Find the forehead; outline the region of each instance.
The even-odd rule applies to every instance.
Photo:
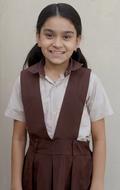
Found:
[[[73,24],[71,23],[73,22],[71,22],[67,19],[60,16],[53,16],[55,17],[51,17],[48,19],[46,21],[42,27],[42,30],[49,29],[50,29],[57,32],[71,31],[75,33],[76,33],[76,30]]]

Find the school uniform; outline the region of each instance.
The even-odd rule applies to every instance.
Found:
[[[26,124],[30,139],[30,143],[24,162],[22,180],[23,186],[23,190],[41,190],[89,190],[91,181],[92,171],[92,153],[89,147],[90,129],[91,131],[90,124],[91,122],[102,118],[113,113],[106,94],[100,82],[94,74],[88,69],[81,67],[81,64],[71,59],[69,66],[60,79],[55,82],[51,81],[44,73],[44,61],[32,66],[21,72],[19,80],[19,87],[15,90],[18,80],[13,89],[13,92],[7,109],[5,114],[11,118],[26,122]],[[15,102],[13,108],[11,103],[14,99]],[[101,92],[97,92],[101,89]]]

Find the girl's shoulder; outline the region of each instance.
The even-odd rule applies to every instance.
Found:
[[[97,85],[102,84],[102,82],[98,75],[92,70],[91,69],[90,80],[91,85]]]
[[[19,91],[20,87],[20,73],[16,78],[13,83],[12,91]]]
[[[99,93],[104,95],[106,93],[101,79],[100,78],[93,70],[91,70],[89,82],[88,93],[89,96],[93,96],[91,95],[95,94],[93,95],[97,94],[95,95],[99,94]]]
[[[86,100],[86,104],[88,108],[90,115],[92,121],[94,121],[98,119],[100,119],[108,115],[112,115],[113,113],[113,111],[109,100],[108,95],[105,89],[101,80],[97,74],[93,71],[91,71],[91,73],[89,83],[88,91]]]

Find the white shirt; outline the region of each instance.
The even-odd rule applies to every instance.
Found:
[[[86,140],[90,140],[91,130],[91,122],[104,118],[108,115],[111,115],[113,112],[106,93],[100,80],[92,70],[91,72],[89,84],[86,100],[84,107],[82,116],[80,126],[79,132],[77,140],[86,141]],[[62,74],[59,79],[54,82],[47,76],[43,77],[39,77],[40,88],[41,94],[44,113],[45,121],[48,134],[52,139],[53,137],[57,121],[62,103],[67,84],[68,84],[69,76],[71,75],[67,75],[66,77]],[[25,117],[23,105],[21,97],[21,92],[20,75],[16,80],[13,86],[12,92],[7,108],[5,112],[5,116],[9,117],[15,120],[19,120],[20,121],[25,122]]]

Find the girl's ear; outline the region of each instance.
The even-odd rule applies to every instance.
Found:
[[[36,34],[36,41],[39,47],[40,47],[40,36],[37,32]]]
[[[78,36],[76,40],[76,44],[75,51],[79,48],[81,39],[81,36]]]
[[[78,36],[77,39],[77,46],[79,47],[81,40],[81,36]]]

